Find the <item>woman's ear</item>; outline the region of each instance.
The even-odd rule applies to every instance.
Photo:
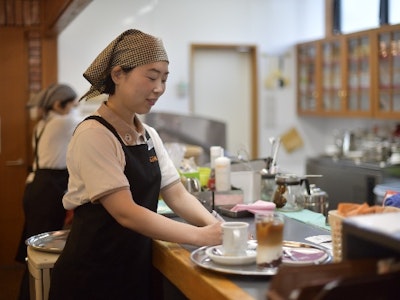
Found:
[[[63,108],[61,105],[61,101],[60,100],[56,100],[53,104],[52,106],[52,110],[53,110],[58,113],[62,113],[64,109]]]
[[[111,73],[111,77],[115,84],[116,83],[121,79],[121,78],[124,72],[123,71],[121,67],[120,66],[116,66],[112,68]]]

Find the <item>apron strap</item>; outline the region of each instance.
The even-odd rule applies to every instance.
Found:
[[[39,165],[38,147],[39,142],[41,137],[48,122],[49,121],[46,121],[43,127],[40,132],[39,134],[36,128],[36,131],[35,129],[34,144],[34,153],[36,165],[36,170],[40,168]]]

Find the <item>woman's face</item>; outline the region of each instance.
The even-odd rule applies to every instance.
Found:
[[[162,61],[136,67],[128,72],[124,72],[118,66],[112,70],[118,70],[113,75],[113,79],[115,83],[115,93],[113,97],[116,101],[126,109],[133,113],[143,114],[148,113],[155,104],[161,95],[165,92],[166,84],[169,72],[167,62]]]

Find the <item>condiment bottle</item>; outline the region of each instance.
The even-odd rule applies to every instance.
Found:
[[[222,147],[218,146],[211,146],[210,149],[210,168],[211,170],[207,185],[208,189],[212,191],[216,190],[215,189],[215,159],[223,155],[223,151]]]
[[[230,191],[231,189],[231,177],[230,179],[231,173],[231,161],[228,157],[222,156],[221,156],[215,159],[215,183],[216,191]]]

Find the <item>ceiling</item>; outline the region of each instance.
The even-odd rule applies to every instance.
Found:
[[[48,34],[59,34],[89,3],[93,0],[5,0],[0,2],[0,27],[40,27]]]

